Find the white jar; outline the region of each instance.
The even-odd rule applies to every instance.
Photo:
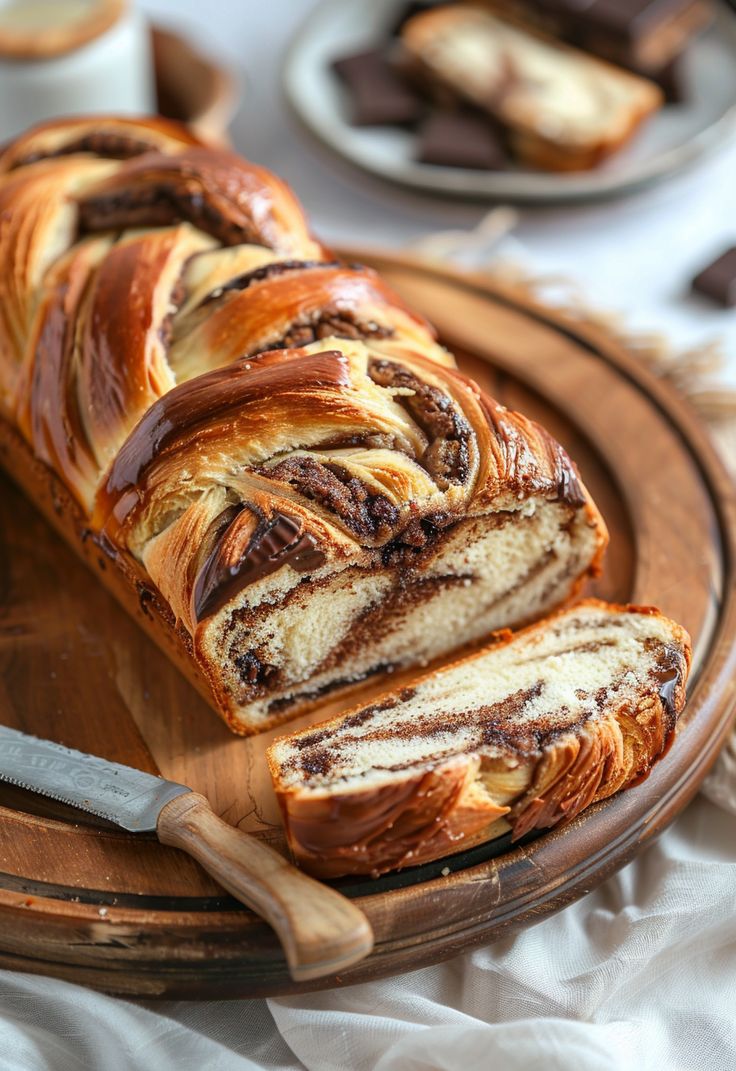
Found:
[[[156,110],[149,28],[141,14],[123,0],[0,0],[0,142],[7,140],[37,122],[62,115],[100,113],[147,114]]]

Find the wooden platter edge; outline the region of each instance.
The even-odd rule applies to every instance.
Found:
[[[707,663],[691,697],[691,718],[705,738],[700,746],[677,749],[637,792],[635,800],[625,796],[592,809],[565,829],[556,830],[528,846],[430,882],[358,899],[375,925],[378,938],[376,954],[341,977],[311,987],[358,982],[425,965],[538,920],[574,900],[633,857],[639,849],[661,832],[696,792],[728,732],[736,703],[736,594],[734,590],[734,561],[736,557],[736,491],[698,419],[672,389],[644,370],[622,345],[592,326],[550,311],[526,295],[477,275],[432,267],[411,257],[350,250],[349,257],[397,269],[429,273],[529,310],[583,339],[648,394],[671,423],[701,471],[718,517],[724,567],[724,596]],[[0,888],[0,931],[14,930],[11,944],[0,932],[0,965],[52,974],[122,994],[171,997],[260,995],[302,991],[287,980],[278,949],[268,929],[245,911],[214,912],[207,916],[110,907],[102,917],[97,906],[28,896]],[[445,902],[427,931],[417,924],[426,904]],[[63,929],[71,926],[84,936],[74,952],[64,951]],[[596,850],[592,829],[604,814],[608,838]],[[174,960],[166,964],[166,951],[173,934],[185,937]],[[119,934],[116,964],[111,960],[110,932]],[[163,929],[168,939],[155,940]],[[559,859],[569,864],[560,872]],[[245,944],[236,937],[245,931]],[[81,964],[79,947],[86,950]]]

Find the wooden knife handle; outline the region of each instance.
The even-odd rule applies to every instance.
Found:
[[[365,957],[373,948],[373,934],[368,920],[358,907],[341,894],[302,873],[279,853],[251,835],[245,834],[222,820],[213,812],[206,798],[193,791],[178,796],[166,804],[159,815],[157,831],[160,842],[182,849],[197,860],[220,884],[270,924],[280,939],[292,977],[298,981],[316,978],[336,973]]]

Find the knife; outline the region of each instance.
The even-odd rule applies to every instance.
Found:
[[[274,849],[223,821],[213,812],[207,799],[184,785],[14,730],[0,725],[0,779],[105,818],[131,832],[156,832],[159,842],[185,850],[229,892],[272,925],[282,945],[292,979],[302,981],[336,973],[367,956],[374,943],[369,921],[356,905],[335,890],[303,874]]]

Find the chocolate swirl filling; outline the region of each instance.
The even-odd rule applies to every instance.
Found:
[[[214,203],[203,190],[162,180],[158,185],[143,186],[90,196],[79,203],[79,229],[82,234],[116,229],[172,225],[183,220],[212,236],[226,247],[243,243],[263,245],[264,241],[257,227],[248,221],[230,219]]]
[[[234,531],[242,518],[244,510],[255,511],[243,505],[228,508],[222,515],[219,534],[213,548],[200,569],[195,581],[192,594],[192,613],[197,622],[219,611],[238,591],[278,570],[287,564],[301,574],[320,568],[326,558],[311,534],[302,532],[302,523],[291,516],[277,512],[269,517],[262,516],[243,549]]]
[[[434,386],[425,382],[407,368],[393,361],[373,358],[369,365],[369,374],[372,380],[380,386],[405,389],[413,393],[400,395],[398,399],[405,407],[430,440],[421,458],[417,459],[443,491],[451,484],[463,484],[468,480],[470,469],[469,444],[473,433],[469,424],[459,411],[452,398]]]
[[[376,491],[338,462],[306,456],[294,456],[261,470],[271,479],[288,484],[306,498],[334,514],[355,537],[365,543],[387,544],[388,552],[384,554],[384,565],[393,563],[407,547],[420,549],[435,541],[440,531],[454,522],[450,515],[436,511],[427,518],[413,516],[400,532],[402,512],[387,496]],[[416,459],[429,473],[443,491],[452,483],[463,483],[468,477],[470,467],[468,445],[472,430],[450,396],[424,381],[404,366],[388,360],[370,359],[369,376],[379,385],[405,388],[413,391],[412,395],[401,395],[400,399],[430,440],[421,457]],[[323,450],[330,446],[363,445],[386,446],[406,452],[407,443],[371,441],[364,435],[360,439],[321,445]]]
[[[207,294],[198,307],[206,306],[232,292],[242,292],[248,289],[251,285],[292,272],[314,269],[338,268],[342,265],[338,261],[297,260],[275,261],[258,267],[233,278],[226,283],[217,287]]]
[[[256,307],[263,301],[277,309],[288,308],[294,294],[307,284],[306,299],[299,302],[298,310],[270,335],[259,338],[257,346],[249,346],[245,352],[250,355],[272,349],[298,348],[332,337],[359,340],[392,338],[396,332],[390,324],[360,314],[365,302],[383,304],[386,298],[379,290],[371,291],[374,273],[360,266],[346,266],[337,261],[302,260],[290,259],[262,265],[242,274],[211,290],[188,315],[180,330],[185,335],[212,314],[214,305],[218,310],[236,295],[241,295],[252,288],[276,280],[276,287],[249,297]],[[247,325],[249,318],[248,308],[241,308],[240,313]],[[313,281],[315,288],[311,294],[307,285]]]
[[[331,512],[337,514],[345,525],[358,539],[383,540],[390,538],[400,518],[400,510],[384,495],[370,491],[364,482],[352,475],[342,466],[334,462],[321,462],[311,457],[298,456],[288,458],[267,470],[268,477],[289,484],[305,497],[318,503]]]
[[[187,221],[227,246],[248,243],[286,251],[292,243],[293,234],[290,228],[284,228],[276,205],[283,197],[268,174],[231,153],[193,146],[171,156],[154,150],[125,161],[117,173],[79,199],[79,226],[81,233],[139,226],[167,226],[182,220]],[[288,201],[280,206],[288,211]]]
[[[288,331],[278,340],[269,344],[269,348],[276,349],[301,347],[327,338],[334,337],[357,340],[366,340],[393,337],[394,329],[371,320],[362,320],[352,311],[334,308],[325,309],[317,318],[309,317],[295,320]]]
[[[94,131],[70,141],[52,150],[40,150],[26,154],[14,163],[13,169],[32,164],[42,160],[83,153],[109,159],[125,160],[157,149],[156,143],[127,135],[103,131]]]
[[[401,694],[363,708],[341,722],[338,729],[318,729],[295,741],[296,754],[285,763],[286,768],[298,767],[302,773],[310,776],[327,774],[333,763],[340,760],[342,753],[354,747],[399,739],[411,740],[441,738],[452,732],[460,717],[473,736],[465,748],[469,751],[479,746],[512,747],[519,755],[537,751],[541,745],[540,734],[513,732],[513,721],[531,702],[542,694],[543,682],[539,681],[495,703],[459,713],[433,714],[415,719],[409,725],[399,722],[389,725],[380,722],[374,727],[366,730],[365,726],[375,715],[385,711],[412,697],[416,689],[407,689]],[[395,762],[376,765],[375,769],[397,771],[413,766],[413,759]],[[360,728],[359,736],[352,735],[351,730]],[[442,758],[441,747],[436,758]]]
[[[682,704],[679,701],[686,675],[681,654],[676,648],[666,645],[658,661],[656,676],[657,691],[662,705],[666,720],[666,732],[669,737],[674,731],[676,726],[679,708]]]

